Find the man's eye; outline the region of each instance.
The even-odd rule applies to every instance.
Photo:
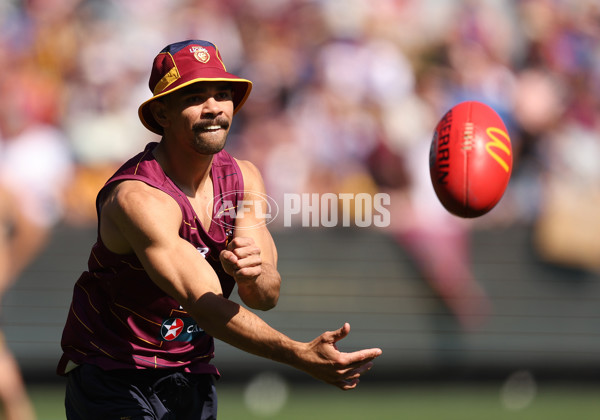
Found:
[[[224,91],[216,94],[215,97],[221,100],[228,100],[232,98],[232,93],[229,91]]]
[[[191,103],[199,103],[204,101],[203,97],[199,95],[192,95],[187,98],[187,101]]]

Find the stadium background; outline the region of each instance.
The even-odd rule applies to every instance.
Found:
[[[295,339],[309,339],[348,320],[353,332],[341,345],[343,350],[379,346],[385,351],[366,382],[391,384],[454,382],[558,381],[596,386],[600,362],[600,247],[597,205],[600,199],[600,8],[594,1],[540,0],[505,1],[327,0],[153,0],[34,0],[3,2],[0,6],[0,75],[13,89],[0,92],[1,107],[28,113],[35,123],[57,128],[69,147],[73,176],[62,201],[64,212],[48,246],[3,299],[3,329],[30,385],[55,382],[54,370],[73,283],[85,265],[95,234],[94,195],[104,180],[121,162],[154,138],[136,119],[137,106],[150,95],[146,84],[152,58],[167,43],[192,38],[211,40],[218,45],[229,71],[254,81],[254,92],[236,119],[228,147],[235,156],[256,162],[264,176],[268,192],[278,201],[284,193],[386,192],[392,196],[390,228],[329,228],[271,225],[279,249],[283,288],[279,306],[262,317]],[[452,105],[468,98],[491,104],[503,116],[512,138],[515,166],[508,192],[496,210],[481,219],[465,222],[447,215],[436,200],[427,178],[428,147],[435,122]],[[244,383],[265,370],[297,382],[307,378],[289,369],[218,344],[216,361],[227,381]]]

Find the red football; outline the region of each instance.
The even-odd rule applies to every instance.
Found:
[[[451,213],[462,218],[475,218],[488,212],[501,200],[509,181],[512,169],[512,149],[510,139],[502,119],[492,108],[482,102],[468,101],[452,107],[437,124],[431,145],[429,162],[431,178],[435,192],[441,203]]]

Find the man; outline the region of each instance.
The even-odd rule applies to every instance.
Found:
[[[140,106],[139,115],[144,126],[163,137],[159,143],[152,143],[118,170],[97,196],[99,222],[98,239],[92,250],[88,269],[78,280],[62,340],[63,355],[57,373],[68,375],[66,407],[68,419],[149,419],[153,418],[216,419],[216,398],[213,379],[219,372],[209,362],[213,355],[213,337],[260,356],[291,365],[344,390],[357,386],[360,375],[371,368],[373,359],[381,354],[380,348],[341,354],[334,344],[349,333],[348,323],[335,332],[325,332],[311,342],[297,342],[270,327],[252,312],[227,299],[236,284],[242,301],[251,309],[268,310],[277,304],[280,286],[276,248],[261,216],[265,209],[245,209],[241,218],[223,206],[229,200],[232,205],[254,203],[253,194],[264,194],[264,185],[259,172],[250,162],[236,160],[223,150],[233,116],[248,98],[252,83],[227,72],[215,45],[205,41],[186,41],[169,45],[155,58],[149,84],[154,96]]]

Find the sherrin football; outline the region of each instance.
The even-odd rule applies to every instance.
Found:
[[[466,101],[453,106],[437,124],[431,145],[429,161],[431,179],[436,194],[442,204],[450,213],[463,218],[475,218],[488,213],[501,199],[507,187],[512,171],[512,151],[511,142],[505,126],[500,116],[488,105],[475,101]]]

